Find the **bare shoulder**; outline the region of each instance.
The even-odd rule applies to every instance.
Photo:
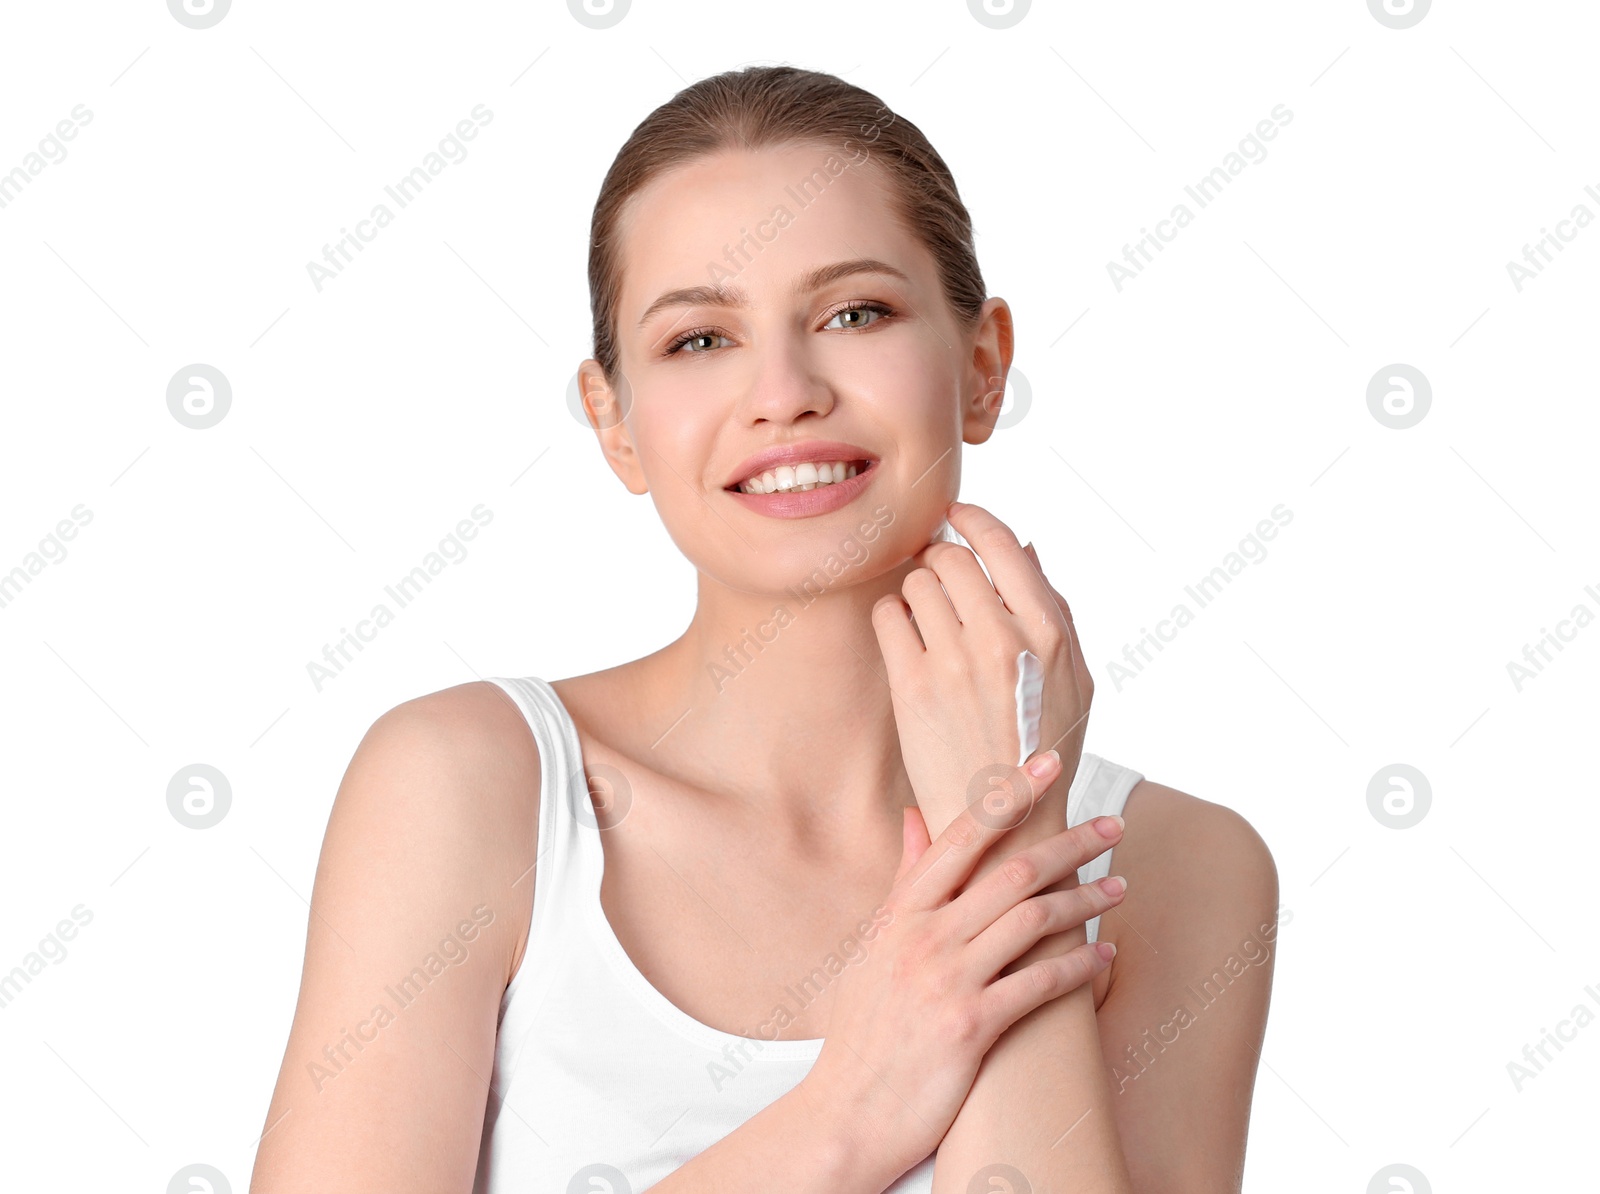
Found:
[[[468,1188],[478,1153],[503,992],[524,947],[530,914],[539,768],[536,745],[517,707],[498,686],[480,681],[410,700],[378,716],[358,745],[334,797],[314,879],[299,996],[256,1160],[251,1194],[331,1187],[349,1191]]]
[[[1112,868],[1129,879],[1124,901],[1104,916],[1101,931],[1117,943],[1108,992],[1097,1016],[1118,1127],[1136,1189],[1154,1192],[1239,1191],[1252,1096],[1269,1007],[1278,925],[1278,877],[1271,851],[1249,820],[1230,808],[1148,780],[1137,783],[1126,801],[1124,837],[1113,850]]]
[[[1128,860],[1150,863],[1159,868],[1201,868],[1213,873],[1214,881],[1224,881],[1228,876],[1215,873],[1224,870],[1244,884],[1259,884],[1269,879],[1276,883],[1276,866],[1266,842],[1245,817],[1228,807],[1146,779],[1133,786],[1122,813],[1127,824],[1124,838],[1112,855],[1120,868]]]
[[[376,720],[357,750],[342,790],[366,791],[386,803],[392,816],[428,825],[436,850],[452,850],[465,869],[493,882],[499,895],[494,906],[514,944],[506,969],[507,981],[519,964],[531,918],[532,862],[536,858],[541,770],[537,745],[522,713],[504,689],[488,681],[474,681],[414,698],[390,709]]]
[[[1127,878],[1129,889],[1121,905],[1101,923],[1120,951],[1111,970],[1108,996],[1135,980],[1148,989],[1181,988],[1195,969],[1213,966],[1251,940],[1264,947],[1276,934],[1278,879],[1275,861],[1264,839],[1246,818],[1232,808],[1144,779],[1131,790],[1124,807],[1125,832],[1112,854],[1112,869]]]

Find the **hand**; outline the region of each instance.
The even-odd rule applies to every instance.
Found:
[[[1029,650],[1042,662],[1043,686],[1039,747],[1060,752],[1063,776],[1069,785],[1080,761],[1093,687],[1066,600],[1048,583],[1030,547],[1026,553],[1008,527],[980,506],[955,504],[949,521],[973,547],[935,541],[912,558],[921,563],[904,578],[901,597],[891,594],[877,601],[871,615],[885,663],[904,764],[914,794],[932,833],[939,834],[967,805],[990,798],[997,782],[1016,763],[1020,752],[1014,698],[1019,651]]]
[[[1094,818],[1013,853],[1007,862],[960,890],[985,852],[1023,816],[1061,773],[1060,760],[1048,751],[1031,761],[1044,767],[1038,777],[1016,767],[994,808],[967,808],[931,845],[917,809],[906,809],[902,859],[884,906],[888,921],[865,947],[866,956],[841,975],[823,1048],[803,1083],[815,1104],[845,1118],[864,1163],[902,1173],[937,1149],[972,1088],[981,1060],[1005,1030],[1036,1007],[1081,987],[1110,964],[1091,943],[995,978],[1042,938],[1079,926],[1121,902],[1099,883],[1053,892],[1044,890],[1117,843],[1122,832],[1113,818]]]

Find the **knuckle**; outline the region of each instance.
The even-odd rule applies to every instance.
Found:
[[[1059,654],[1068,644],[1068,636],[1066,628],[1060,619],[1045,618],[1037,632],[1040,645],[1053,654]]]
[[[910,989],[914,984],[925,983],[931,971],[926,962],[926,950],[914,941],[908,941],[892,960],[890,974],[891,981],[897,988]]]
[[[910,965],[913,973],[929,970],[932,962],[939,950],[940,939],[931,927],[924,925],[909,933],[906,937],[901,957]]]
[[[1031,933],[1041,932],[1049,927],[1053,919],[1051,909],[1042,901],[1036,898],[1028,900],[1017,906],[1016,912],[1017,918],[1021,925]]]
[[[981,1039],[983,1021],[978,1007],[972,1001],[959,1001],[950,1005],[946,1013],[945,1022],[945,1029],[949,1039],[956,1044],[966,1045]]]
[[[970,541],[986,548],[996,548],[1008,545],[1017,546],[1020,550],[1020,545],[1013,532],[1005,524],[996,522],[982,527]]]
[[[1036,881],[1039,875],[1039,865],[1027,853],[1010,856],[998,871],[1008,883],[1019,889],[1027,887]]]
[[[981,829],[973,809],[969,809],[951,822],[947,832],[948,838],[952,845],[963,848],[974,844],[981,835]]]
[[[1080,948],[1072,952],[1071,957],[1074,976],[1074,986],[1090,982],[1101,967],[1108,964],[1102,962],[1094,941],[1086,941]]]
[[[956,993],[956,979],[951,972],[942,968],[936,968],[927,972],[927,987],[926,996],[933,1006],[942,1006],[952,1002]]]
[[[1063,988],[1063,977],[1053,966],[1040,964],[1030,967],[1028,972],[1030,985],[1037,994],[1048,996]]]
[[[995,675],[1008,676],[1013,668],[1018,654],[1027,644],[1020,644],[1009,635],[995,635],[983,644],[982,661]]]

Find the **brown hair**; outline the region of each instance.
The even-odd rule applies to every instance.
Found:
[[[620,221],[629,199],[661,173],[719,151],[815,144],[857,156],[870,144],[870,159],[883,171],[896,202],[895,215],[932,253],[949,306],[964,326],[975,326],[987,294],[974,251],[971,219],[948,167],[917,126],[891,112],[877,96],[834,75],[790,66],[753,66],[696,81],[650,113],[634,130],[608,169],[593,213],[588,267],[593,321],[593,355],[614,387],[620,373],[615,321],[621,288]]]

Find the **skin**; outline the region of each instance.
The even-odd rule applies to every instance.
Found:
[[[698,577],[694,614],[680,638],[640,660],[554,683],[579,729],[586,767],[614,766],[631,788],[627,814],[604,834],[603,910],[636,966],[683,1012],[722,1031],[795,1039],[827,1036],[833,987],[774,1032],[768,1016],[783,990],[883,901],[901,860],[906,809],[915,807],[872,611],[900,594],[960,484],[961,445],[982,445],[993,431],[1014,334],[1005,300],[988,298],[976,328],[961,325],[947,304],[928,250],[893,219],[885,183],[862,162],[840,174],[731,280],[748,295],[748,307],[670,305],[639,321],[660,294],[710,281],[706,266],[791,196],[784,190],[823,163],[827,150],[795,147],[707,157],[657,178],[630,204],[624,223],[618,333],[624,384],[614,391],[593,359],[579,367],[580,383],[605,461],[630,493],[647,495]],[[350,1189],[468,1189],[477,1148],[500,993],[522,961],[530,916],[539,761],[522,717],[496,687],[479,682],[429,695],[385,713],[360,746],[336,798],[313,895],[301,996],[250,1189],[265,1194],[344,1176]],[[999,1038],[938,1153],[935,1194],[958,1191],[1015,1138],[1040,1191],[1069,1173],[1077,1190],[1230,1191],[1239,1189],[1251,1093],[1270,992],[1271,960],[1249,966],[1218,1001],[1201,1010],[1189,991],[1273,921],[1278,897],[1272,857],[1247,821],[1225,808],[1146,780],[1130,793],[1111,871],[1128,879],[1128,895],[1101,919],[1100,938],[1120,947],[1115,962],[1077,992],[1046,1004]],[[793,521],[762,517],[722,492],[743,459],[771,444],[816,439],[851,441],[882,458],[880,474],[862,498],[831,514]],[[497,914],[441,998],[385,1029],[332,1081],[313,1093],[306,1064],[455,921],[481,903]],[[789,590],[850,541],[881,504],[893,517],[816,600],[801,608]],[[1125,1054],[1188,1003],[1198,1014],[1157,1057],[1136,1069]],[[726,652],[784,604],[793,616],[753,659],[730,664]],[[1059,828],[1071,766],[1010,848]],[[801,293],[795,282],[815,267],[864,257],[898,270],[854,273]],[[1081,926],[1037,945],[1042,957],[1085,940]],[[878,302],[890,313],[836,317],[841,303]],[[671,341],[702,328],[709,335],[665,356]]]

